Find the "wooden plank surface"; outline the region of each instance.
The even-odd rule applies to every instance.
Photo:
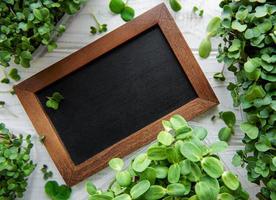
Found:
[[[233,110],[237,115],[237,122],[236,133],[232,138],[230,145],[227,151],[221,154],[222,159],[225,164],[227,169],[235,171],[239,176],[244,186],[251,195],[251,199],[255,199],[255,195],[259,188],[253,184],[250,184],[247,180],[246,171],[240,168],[236,168],[231,165],[231,160],[236,150],[244,148],[241,141],[243,137],[238,128],[238,124],[240,124],[244,116],[240,110],[233,108],[230,94],[226,89],[227,83],[222,83],[215,81],[212,77],[214,72],[222,70],[222,65],[217,62],[215,56],[217,52],[216,45],[219,41],[213,38],[213,44],[214,48],[209,58],[205,60],[200,59],[198,55],[198,47],[201,40],[204,36],[206,27],[208,22],[212,17],[220,14],[220,10],[218,6],[220,0],[181,0],[183,4],[183,8],[178,14],[170,10],[175,20],[202,69],[209,82],[214,90],[220,102],[218,107],[192,120],[190,123],[195,126],[203,126],[209,130],[209,134],[207,142],[210,143],[217,141],[217,132],[223,125],[222,121],[213,122],[209,119],[220,111]],[[59,47],[51,53],[44,52],[36,56],[32,63],[32,67],[29,69],[18,68],[23,80],[46,68],[48,66],[58,61],[104,35],[104,34],[94,36],[89,33],[89,27],[95,23],[91,17],[92,12],[96,15],[99,21],[108,24],[108,31],[111,31],[124,23],[121,19],[119,15],[112,15],[108,9],[108,0],[89,0],[84,8],[67,22],[67,30],[57,41]],[[14,133],[32,134],[35,145],[32,152],[32,157],[38,166],[30,178],[28,190],[25,194],[23,200],[42,200],[47,199],[44,193],[44,183],[40,169],[43,164],[47,164],[54,174],[54,179],[63,184],[63,180],[46,150],[44,146],[40,144],[36,133],[28,117],[16,96],[12,96],[9,94],[1,94],[1,100],[6,101],[8,108],[18,116],[16,118],[3,109],[0,110],[0,121],[5,123]],[[168,6],[168,0],[129,0],[129,5],[135,8],[136,15],[141,14],[151,8],[164,1]],[[114,174],[110,169],[106,168],[88,179],[93,181],[99,187],[103,188],[107,187]],[[73,187],[72,199],[85,200],[87,196],[83,182]],[[194,5],[200,6],[205,9],[203,18],[197,16],[192,13],[192,9]],[[146,147],[144,147],[123,159],[127,162],[140,151],[144,151]],[[0,84],[0,91],[9,90],[13,85],[9,85]],[[226,77],[230,80],[234,78],[231,73],[226,73]]]

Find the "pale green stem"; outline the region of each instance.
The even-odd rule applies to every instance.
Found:
[[[101,24],[99,22],[96,17],[92,12],[91,15],[95,21],[98,26],[99,28]]]

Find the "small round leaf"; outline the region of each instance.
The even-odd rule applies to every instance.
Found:
[[[116,171],[121,171],[124,165],[124,161],[122,159],[118,158],[114,158],[110,160],[109,163],[110,168],[111,168]]]
[[[235,176],[232,172],[228,171],[225,171],[222,175],[222,179],[224,184],[230,189],[232,190],[236,190],[238,189],[240,184],[238,179],[236,175]]]
[[[128,22],[126,21],[130,21],[134,18],[135,14],[135,13],[134,9],[128,6],[127,6],[122,10],[121,14],[121,18],[125,21]]]

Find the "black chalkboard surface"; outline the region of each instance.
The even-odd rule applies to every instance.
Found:
[[[108,147],[185,104],[193,99],[197,98],[197,95],[191,84],[187,78],[166,39],[158,26],[155,26],[129,41],[108,52],[75,72],[57,81],[36,93],[44,108],[56,129],[72,159],[75,164],[79,164]],[[45,107],[46,96],[51,96],[54,91],[60,92],[65,98],[61,103],[59,110],[55,111]]]

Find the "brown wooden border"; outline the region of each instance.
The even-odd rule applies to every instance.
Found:
[[[45,145],[54,162],[67,184],[71,186],[79,182],[105,167],[109,159],[116,157],[122,157],[155,139],[159,130],[161,129],[161,125],[160,121],[177,113],[182,115],[188,120],[202,113],[219,103],[215,95],[186,42],[164,3],[160,4],[138,17],[83,48],[17,85],[14,89],[25,110],[30,118],[38,134],[46,136]],[[161,29],[178,60],[196,92],[198,97],[167,115],[136,132],[92,157],[88,160],[78,165],[74,164],[50,119],[44,110],[35,93],[43,88],[77,70],[89,62],[136,36],[157,24]]]

